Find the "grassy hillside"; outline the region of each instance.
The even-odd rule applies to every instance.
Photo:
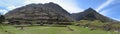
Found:
[[[77,26],[70,26],[72,25],[68,26],[69,27],[74,30],[72,31],[70,30],[66,27],[55,27],[41,26],[36,26],[26,27],[25,26],[23,30],[21,30],[18,28],[16,28],[12,26],[4,26],[4,30],[1,30],[0,28],[0,34],[106,34],[110,33],[111,34],[115,34],[115,32],[109,32],[101,30],[92,30],[92,31],[88,28],[81,27]],[[7,30],[7,32],[3,31],[6,30]],[[120,34],[120,33],[119,32],[119,34]]]

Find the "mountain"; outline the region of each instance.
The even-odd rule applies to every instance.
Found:
[[[5,14],[6,19],[9,21],[21,21],[19,22],[23,21],[27,21],[32,22],[30,21],[37,22],[47,22],[45,21],[50,22],[70,22],[84,20],[91,20],[91,21],[95,20],[99,20],[103,22],[112,22],[117,21],[110,18],[100,14],[98,12],[91,8],[89,8],[83,11],[84,12],[69,14],[71,13],[69,13],[60,6],[59,5],[52,2],[49,3],[42,4],[38,3],[40,4],[31,4],[17,8],[13,10],[12,10]]]
[[[69,16],[72,14],[70,14],[65,10],[57,4],[56,4],[52,2],[48,3],[42,4],[31,4],[18,8],[15,9],[10,11],[6,14],[5,15],[6,19],[11,20],[19,20],[32,21],[36,20],[37,21],[41,21],[43,20],[55,22],[61,21],[59,22],[65,22],[63,21],[68,22],[74,21],[76,20],[72,19],[73,18]]]
[[[84,12],[76,13],[72,13],[74,14],[70,15],[78,21],[83,20],[91,20],[91,21],[95,20],[99,20],[103,22],[114,22],[115,20],[109,18],[98,13],[98,12],[91,8],[89,8],[83,11]]]

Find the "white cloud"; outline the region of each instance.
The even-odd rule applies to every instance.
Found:
[[[109,11],[111,10],[103,10],[105,11],[101,11],[100,14],[104,14],[103,15],[113,19],[116,20],[120,21],[120,16],[118,16],[116,17],[118,18],[114,17],[107,16],[111,13]]]
[[[99,6],[96,10],[98,11],[109,5],[110,3],[114,1],[115,0],[106,0],[108,1]]]
[[[0,14],[4,14],[8,12],[8,11],[4,9],[0,9]]]
[[[83,11],[84,10],[80,8],[77,4],[75,0],[27,0],[23,3],[27,4],[34,3],[44,3],[42,4],[46,3],[53,2],[58,4],[66,10],[71,13],[75,13]]]
[[[0,13],[2,14],[6,14],[7,12],[16,8],[14,5],[9,5],[5,8],[7,9],[0,9]]]
[[[105,11],[101,11],[100,14],[102,14],[106,16],[108,14],[108,10],[103,10]]]
[[[120,21],[120,18],[112,18],[119,21]]]
[[[9,10],[12,10],[16,8],[14,5],[10,5],[6,8]]]

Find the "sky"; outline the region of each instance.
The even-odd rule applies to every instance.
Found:
[[[94,9],[101,14],[110,18],[120,21],[120,0],[0,0],[0,12],[1,14],[5,14],[11,10],[13,10],[13,9],[21,7],[29,4],[34,3],[38,4],[39,3],[44,3],[42,4],[46,3],[53,2],[59,5],[64,9],[70,13],[76,13],[81,12],[90,7]]]

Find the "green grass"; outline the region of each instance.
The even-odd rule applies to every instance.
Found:
[[[99,30],[95,30],[91,31],[89,28],[85,28],[76,26],[69,26],[70,28],[74,30],[75,31],[71,31],[66,27],[55,27],[41,26],[34,26],[28,27],[24,27],[24,30],[21,30],[12,26],[6,26],[3,28],[9,32],[5,32],[1,30],[0,29],[0,34],[108,34],[108,32],[107,31]],[[115,34],[115,32],[110,32],[110,34]]]

